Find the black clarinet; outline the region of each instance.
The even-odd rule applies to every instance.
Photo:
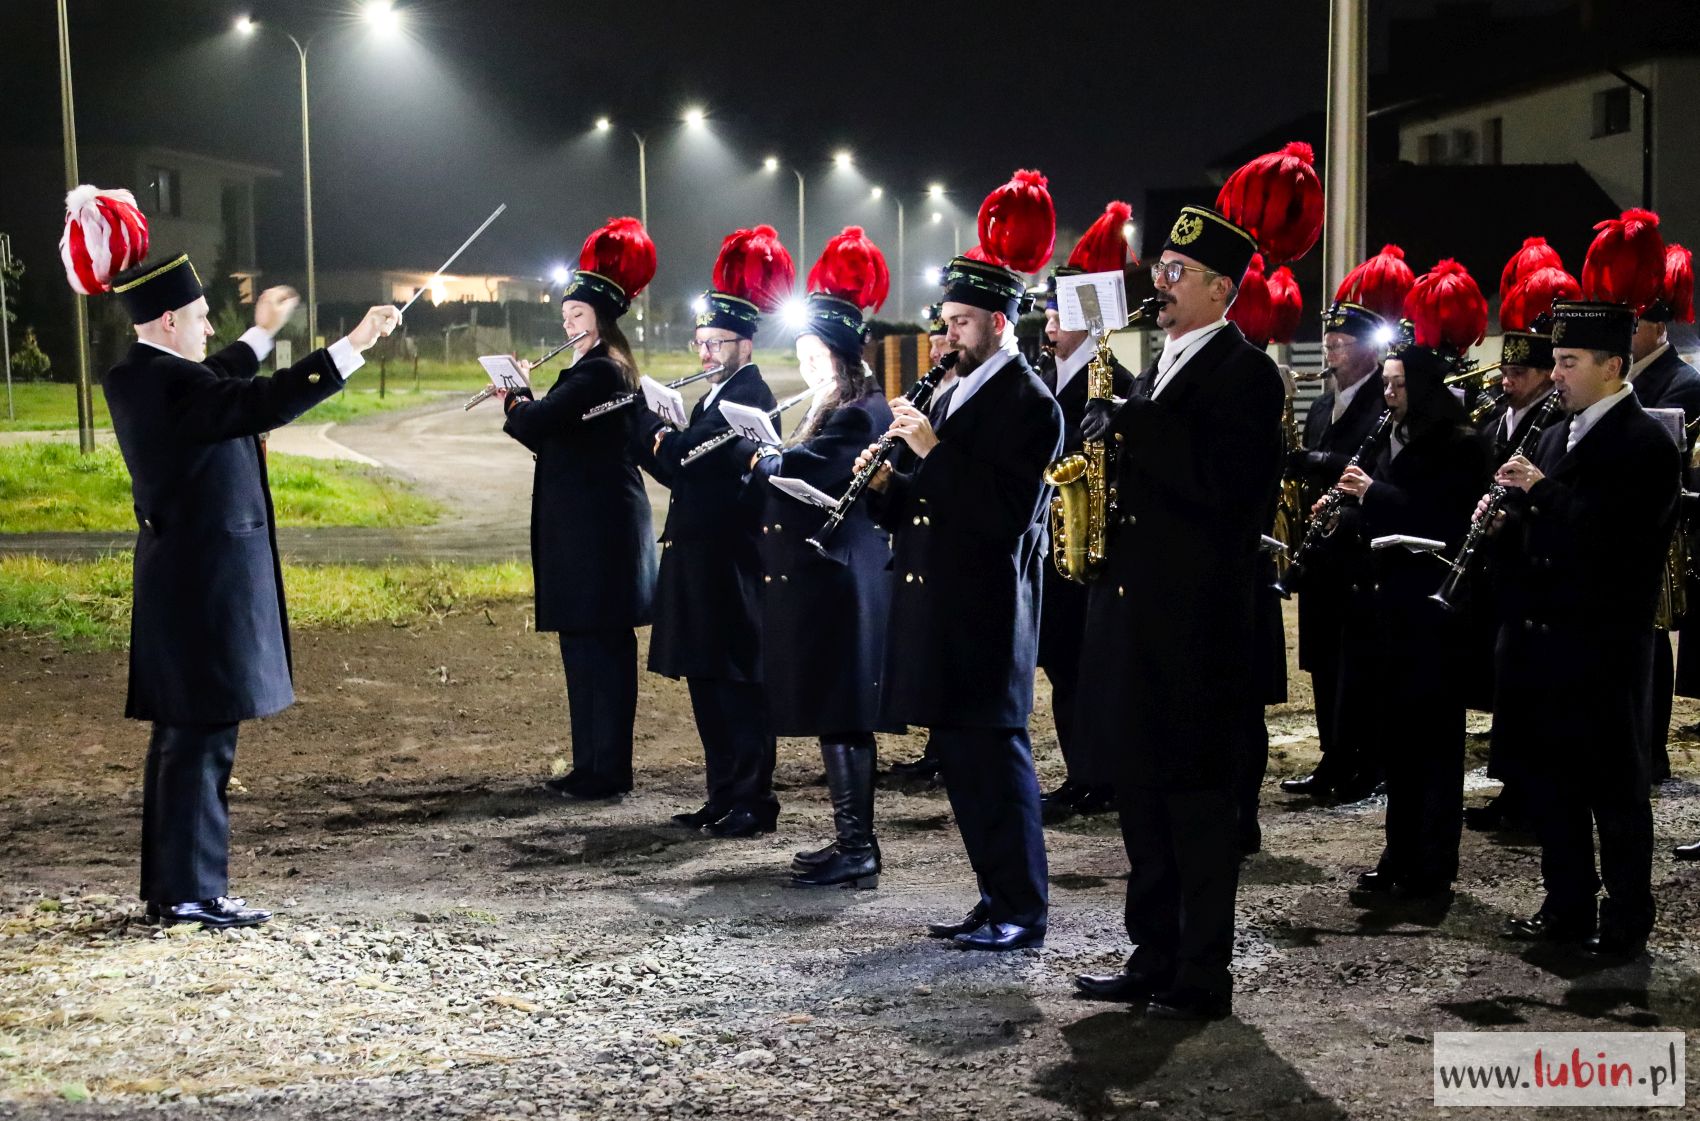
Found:
[[[1297,580],[1303,573],[1305,559],[1314,548],[1333,531],[1333,522],[1346,496],[1337,482],[1325,493],[1312,517],[1300,545],[1293,553],[1286,570],[1273,584],[1274,590],[1283,598],[1290,598]],[[1387,409],[1381,414],[1371,431],[1347,463],[1346,468],[1358,466],[1378,441],[1386,435],[1393,423],[1393,409]]]
[[[1495,481],[1488,492],[1487,505],[1481,516],[1473,521],[1456,557],[1449,564],[1449,570],[1440,587],[1430,598],[1450,611],[1457,611],[1456,595],[1467,574],[1472,558],[1500,512],[1511,488]],[[1561,408],[1557,392],[1552,392],[1542,403],[1523,436],[1507,459],[1526,454],[1530,446],[1551,423]]]
[[[899,441],[888,433],[877,441],[874,453],[869,462],[854,477],[843,495],[829,512],[826,521],[806,542],[822,555],[826,556],[825,543],[847,516],[878,470],[885,462]],[[922,375],[906,395],[911,405],[922,412],[926,411],[938,384],[957,363],[960,353],[952,351],[941,358],[939,363]]]

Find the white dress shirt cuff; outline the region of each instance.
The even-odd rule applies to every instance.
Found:
[[[238,341],[245,343],[255,353],[257,360],[263,363],[271,354],[274,348],[274,342],[273,335],[262,328],[256,326],[248,329],[240,336]]]
[[[340,377],[345,380],[365,364],[363,356],[355,350],[346,336],[328,346],[328,353]]]

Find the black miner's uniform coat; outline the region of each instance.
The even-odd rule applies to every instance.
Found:
[[[1049,493],[1041,475],[1062,447],[1062,409],[1020,355],[1011,358],[937,428],[942,442],[908,474],[893,473],[887,493],[875,496],[875,517],[893,533],[893,600],[881,710],[886,723],[958,728],[1024,729],[1032,710],[1041,603],[1041,565],[1049,563],[1043,517]]]
[[[759,512],[740,499],[753,443],[739,437],[685,467],[679,462],[691,449],[730,428],[717,404],[728,401],[766,410],[775,408],[775,398],[753,362],[737,370],[723,383],[712,406],[705,408],[706,393],[694,406],[687,429],[664,436],[658,453],[648,454],[653,435],[639,435],[644,465],[672,492],[663,535],[648,669],[664,676],[761,683]]]
[[[231,724],[276,713],[293,702],[290,649],[273,510],[259,434],[284,425],[341,389],[343,382],[327,352],[319,349],[272,377],[255,377],[260,362],[247,343],[238,342],[197,363],[137,341],[102,382],[115,432],[129,472],[139,530],[134,561],[134,598],[126,717],[175,725]]]
[[[1284,384],[1275,364],[1230,322],[1199,349],[1154,400],[1135,395],[1116,415],[1119,516],[1111,531],[1105,570],[1090,587],[1081,684],[1083,732],[1109,759],[1115,784],[1164,790],[1227,786],[1238,772],[1248,730],[1261,723],[1264,681],[1254,642],[1254,590],[1267,505],[1281,473]]]
[[[536,629],[569,633],[632,628],[649,624],[655,583],[655,553],[650,504],[632,454],[632,435],[642,403],[587,421],[581,419],[585,411],[629,391],[619,367],[601,342],[561,374],[543,397],[510,409],[503,430],[535,453],[530,537],[536,596]]]
[[[855,458],[889,428],[893,413],[882,395],[875,393],[834,408],[806,441],[760,461],[750,475],[750,497],[763,511],[760,545],[763,562],[763,665],[772,732],[784,736],[826,736],[900,728],[878,718],[891,590],[889,537],[870,517],[867,501],[858,501],[828,542],[829,560],[807,543],[825,521],[827,511],[786,495],[767,481],[773,475],[799,479],[832,496],[841,495],[850,483]]]

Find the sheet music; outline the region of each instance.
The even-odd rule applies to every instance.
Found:
[[[1092,319],[1098,318],[1104,332],[1115,331],[1126,324],[1128,316],[1124,275],[1120,270],[1058,277],[1057,284],[1058,307],[1061,329],[1072,331],[1090,330]],[[1097,307],[1088,305],[1095,298]]]
[[[723,401],[718,403],[718,407],[732,429],[745,438],[766,446],[775,446],[781,443],[781,439],[766,411],[735,402]]]
[[[768,481],[773,486],[789,496],[809,504],[830,510],[837,505],[838,500],[803,480],[778,476],[769,476]]]
[[[1646,411],[1665,426],[1679,449],[1683,448],[1685,427],[1685,412],[1679,408],[1647,408]]]
[[[640,378],[644,398],[648,407],[677,429],[684,429],[688,424],[688,414],[684,406],[682,395],[677,391],[646,376]]]
[[[486,372],[495,387],[507,390],[528,389],[529,383],[524,373],[520,368],[516,359],[509,355],[488,355],[479,357],[478,361]]]

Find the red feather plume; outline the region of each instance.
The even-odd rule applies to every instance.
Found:
[[[1295,338],[1302,318],[1303,308],[1302,295],[1293,272],[1284,264],[1268,276],[1267,281],[1271,299],[1274,326],[1271,341],[1282,344],[1291,343]]]
[[[1264,260],[1261,254],[1253,254],[1239,285],[1238,293],[1227,312],[1226,318],[1238,326],[1249,342],[1258,347],[1267,347],[1275,327],[1273,305],[1270,290],[1266,281]]]
[[[1067,265],[1089,273],[1104,272],[1120,270],[1129,261],[1129,248],[1125,233],[1126,225],[1131,216],[1131,205],[1122,201],[1112,201],[1106,207],[1104,212],[1078,241],[1067,259]]]
[[[791,256],[781,243],[778,235],[772,226],[760,225],[752,229],[738,230],[724,239],[712,272],[713,289],[750,301],[766,314],[776,312],[790,295],[795,283],[795,268]]]
[[[1526,238],[1520,250],[1511,257],[1502,271],[1499,287],[1499,293],[1502,304],[1520,281],[1538,269],[1549,267],[1563,269],[1562,260],[1558,252],[1548,244],[1544,237],[1535,236]]]
[[[1036,273],[1050,259],[1055,239],[1055,212],[1045,176],[1040,171],[1023,169],[1015,172],[1010,181],[991,192],[983,201],[978,213],[978,234],[981,246],[991,262],[1021,273]]]
[[[998,263],[985,249],[981,244],[975,244],[962,255],[967,259],[994,264]]]
[[[1386,244],[1380,252],[1355,268],[1345,277],[1334,296],[1335,302],[1349,302],[1361,305],[1390,321],[1397,320],[1402,313],[1405,299],[1415,282],[1414,272],[1405,261],[1403,251],[1398,245]]]
[[[66,197],[66,220],[60,243],[61,258],[71,287],[83,296],[109,292],[112,277],[146,258],[149,241],[148,224],[129,190],[102,190],[87,184],[74,188]]]
[[[889,291],[889,272],[883,252],[866,235],[862,227],[850,226],[829,241],[807,277],[808,291],[826,293],[862,309],[877,308],[884,303]]]
[[[1603,220],[1594,227],[1598,232],[1587,253],[1580,278],[1584,299],[1629,305],[1639,313],[1660,296],[1665,265],[1665,246],[1658,228],[1660,218],[1652,212],[1637,208],[1624,211],[1620,218]]]
[[[629,302],[654,278],[657,261],[654,243],[636,217],[621,217],[611,219],[587,237],[579,257],[579,269],[596,272],[620,286]]]
[[[1314,151],[1308,143],[1290,142],[1279,151],[1257,157],[1232,173],[1217,195],[1215,209],[1250,232],[1265,256],[1279,263],[1294,261],[1304,256],[1318,241],[1323,221],[1324,203],[1322,184],[1314,168]]]
[[[1415,345],[1430,348],[1447,347],[1460,355],[1482,340],[1486,331],[1488,313],[1487,304],[1477,284],[1462,265],[1451,259],[1444,259],[1416,281],[1405,300],[1404,315],[1413,322]]]
[[[1517,282],[1502,302],[1500,310],[1500,324],[1504,331],[1528,331],[1539,316],[1550,313],[1555,300],[1573,300],[1581,298],[1581,289],[1576,279],[1558,266],[1545,266],[1531,271]]]
[[[1663,289],[1663,298],[1671,307],[1674,319],[1680,322],[1691,323],[1695,320],[1694,296],[1693,253],[1685,247],[1672,243],[1666,249]]]

